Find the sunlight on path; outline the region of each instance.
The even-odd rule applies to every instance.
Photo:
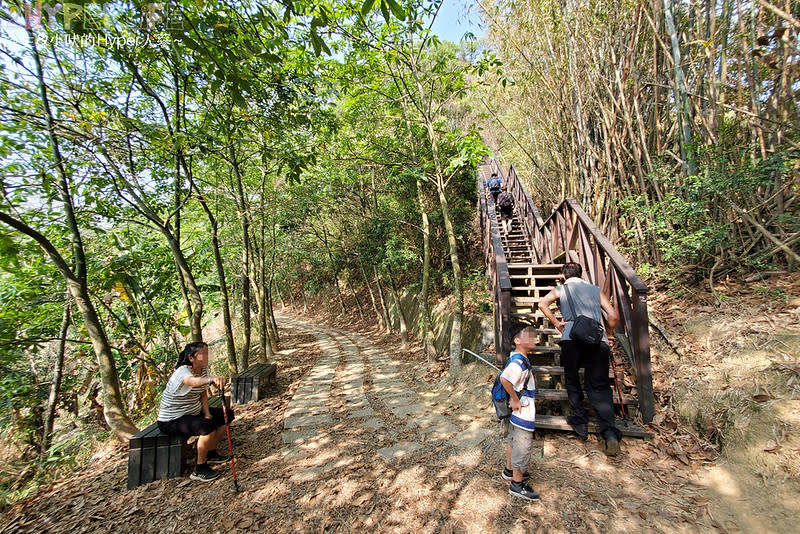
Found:
[[[291,476],[294,482],[308,481],[329,470],[374,459],[359,456],[356,450],[347,450],[347,440],[337,439],[330,432],[345,429],[350,431],[350,441],[358,430],[368,434],[360,437],[369,441],[369,435],[388,426],[392,432],[382,433],[397,437],[377,450],[377,454],[385,461],[400,459],[417,452],[427,450],[430,440],[445,441],[438,446],[466,447],[477,446],[494,432],[477,424],[468,424],[461,428],[440,413],[435,401],[413,391],[398,373],[390,356],[361,336],[336,329],[323,328],[282,316],[281,323],[316,336],[323,353],[316,365],[303,381],[289,404],[284,425],[282,453],[285,459],[296,461],[302,466]]]

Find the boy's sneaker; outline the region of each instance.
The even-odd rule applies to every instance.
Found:
[[[219,474],[208,466],[207,464],[200,464],[195,467],[194,472],[190,475],[190,479],[195,480],[204,481],[212,481],[218,478]]]
[[[523,482],[512,482],[512,483],[509,489],[509,493],[511,496],[521,498],[525,500],[532,501],[540,501],[541,499],[539,494],[528,485]]]
[[[226,462],[228,459],[222,456],[216,451],[208,451],[207,456],[206,464],[220,464]]]
[[[513,479],[513,470],[506,468],[505,467],[502,473],[502,478],[507,481],[512,481]],[[523,479],[527,479],[529,475],[527,471],[523,473]]]

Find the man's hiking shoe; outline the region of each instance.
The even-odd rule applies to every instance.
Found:
[[[512,482],[512,483],[509,489],[509,493],[511,496],[519,498],[530,501],[540,501],[541,499],[539,494],[528,485],[523,482]]]
[[[217,451],[209,451],[207,454],[207,458],[206,463],[211,464],[220,464],[226,462],[228,459],[219,454]]]
[[[620,451],[620,443],[617,437],[612,435],[606,438],[604,446],[604,452],[609,456],[616,456]]]
[[[195,480],[204,481],[212,481],[218,478],[219,474],[208,466],[207,464],[200,464],[195,467],[194,472],[190,475],[190,479]]]
[[[570,426],[577,435],[582,438],[588,438],[588,423],[580,423],[574,424],[568,419],[567,421]]]
[[[506,468],[505,467],[502,473],[502,478],[507,481],[513,481],[513,470]],[[523,478],[526,479],[528,478],[529,474],[526,470],[523,474]]]

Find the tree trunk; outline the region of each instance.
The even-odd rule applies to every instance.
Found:
[[[450,256],[454,278],[454,291],[456,299],[456,308],[453,314],[453,321],[450,338],[450,349],[449,353],[451,374],[456,375],[460,372],[461,368],[462,348],[462,330],[464,303],[463,298],[462,275],[457,249],[457,243],[453,226],[450,216],[447,198],[443,187],[439,187],[439,195],[448,241],[450,252]]]
[[[407,322],[398,293],[396,284],[392,270],[387,267],[390,282],[389,287],[396,307],[400,328],[401,344],[401,348],[407,349],[409,340]]]
[[[449,355],[451,364],[450,371],[452,375],[459,374],[461,367],[463,307],[464,307],[463,297],[462,276],[457,247],[457,242],[450,213],[446,190],[446,181],[440,155],[438,142],[433,119],[424,110],[430,110],[430,101],[418,107],[421,111],[421,117],[425,126],[432,154],[435,172],[435,180],[444,222],[449,248],[456,301],[456,309],[453,314],[453,322],[451,330]],[[420,97],[426,93],[421,82],[415,54],[411,53],[409,57],[411,71]]]
[[[41,62],[36,44],[36,38],[32,30],[28,30],[29,41],[35,65],[39,91],[53,159],[58,174],[57,189],[63,205],[67,227],[70,234],[75,270],[71,269],[48,239],[34,229],[4,213],[0,213],[0,220],[33,238],[50,257],[65,279],[67,286],[79,309],[91,340],[99,364],[105,405],[104,416],[112,431],[120,440],[125,440],[135,433],[137,429],[125,412],[125,405],[112,351],[101,322],[99,320],[88,292],[85,253],[80,232],[75,214],[69,178],[62,158]]]
[[[259,360],[260,363],[265,363],[273,357],[272,346],[269,339],[270,335],[268,324],[267,304],[266,291],[262,284],[258,284],[255,288],[255,292],[257,300],[258,310],[258,323],[259,343],[261,348]]]
[[[178,242],[167,221],[164,225],[159,228],[167,240],[170,247],[177,270],[177,274],[182,285],[185,284],[185,289],[188,294],[185,298],[185,303],[189,319],[192,337],[192,341],[202,341],[202,315],[204,307],[201,294],[195,280],[190,267],[184,255],[179,242]]]
[[[242,309],[243,343],[239,356],[239,369],[243,371],[249,367],[250,349],[252,332],[251,326],[250,254],[251,250],[250,235],[250,223],[248,213],[249,208],[244,195],[242,179],[234,146],[233,136],[229,133],[228,139],[229,145],[229,156],[234,175],[237,207],[241,227],[242,243],[242,260],[241,273],[242,295],[241,299]]]
[[[358,295],[347,277],[346,279],[346,283],[354,297],[357,307],[359,315],[361,321],[365,320],[364,319],[363,309]]]
[[[385,326],[383,323],[384,319],[377,305],[376,299],[364,267],[360,257],[358,259],[360,270],[364,279],[364,281],[369,293],[372,307],[376,316],[378,327],[379,329]]]
[[[200,191],[196,189],[199,201],[209,220],[211,227],[212,248],[218,277],[220,286],[221,300],[221,304],[223,315],[223,319],[226,336],[226,351],[228,364],[232,374],[238,374],[238,365],[236,354],[235,344],[233,335],[232,320],[230,309],[230,302],[226,275],[219,245],[218,230],[218,223]]]
[[[268,317],[268,330],[270,333],[269,339],[272,346],[272,351],[277,353],[280,349],[280,339],[278,327],[275,317],[273,305],[272,290],[273,279],[270,276],[270,280],[267,285],[266,302],[266,309]]]
[[[329,260],[334,281],[341,309],[341,315],[346,317],[347,313],[346,308],[341,289],[339,285],[339,273],[329,245],[327,229],[324,223],[322,225],[323,243]]]
[[[428,296],[430,280],[430,261],[431,257],[430,242],[430,224],[422,190],[422,180],[418,177],[416,181],[417,191],[417,199],[422,221],[423,253],[423,265],[421,289],[418,298],[419,298],[423,329],[422,336],[423,344],[425,353],[429,362],[436,362],[436,354],[433,346],[431,317]]]
[[[292,289],[290,284],[286,283],[286,290],[289,296],[289,307],[292,311],[296,311],[296,306],[294,297]]]
[[[384,293],[378,272],[377,266],[373,266],[375,277],[377,287],[380,299],[381,308],[384,318],[385,330],[386,334],[390,334],[393,329],[393,325],[388,310],[388,305],[386,299],[385,293]]]
[[[66,349],[66,341],[68,328],[70,323],[71,311],[71,303],[69,294],[67,294],[65,300],[61,327],[59,331],[59,341],[54,363],[53,368],[53,375],[47,403],[44,414],[43,420],[42,451],[47,451],[50,446],[58,397],[61,385],[63,373],[63,366]]]

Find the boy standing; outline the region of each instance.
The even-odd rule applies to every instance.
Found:
[[[511,496],[531,501],[539,501],[541,496],[524,481],[531,456],[535,415],[535,384],[527,355],[537,344],[537,335],[533,326],[517,324],[511,326],[511,334],[515,347],[510,356],[510,361],[501,374],[500,380],[509,397],[509,405],[513,411],[511,417],[501,421],[502,434],[505,439],[507,463],[502,476],[506,480],[512,480],[509,492]]]

